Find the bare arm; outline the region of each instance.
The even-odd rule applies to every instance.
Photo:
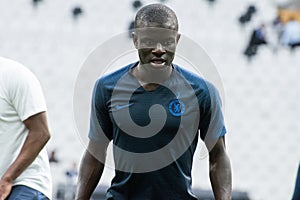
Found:
[[[103,162],[105,161],[107,145],[100,145],[91,141],[90,141],[87,149],[84,154],[81,162],[78,181],[77,186],[76,196],[75,199],[78,200],[85,200],[90,199],[90,198],[96,187],[102,175],[104,168],[104,164]]]
[[[0,183],[0,200],[4,200],[9,194],[11,190],[12,184],[15,179],[33,162],[50,138],[50,135],[48,127],[46,113],[42,112],[37,114],[30,117],[23,122],[29,131],[28,135],[24,143],[18,156],[15,161],[11,164],[1,178]]]
[[[225,141],[224,136],[220,138],[219,139],[213,149],[210,151],[209,156],[209,160],[210,178],[212,187],[215,197],[216,200],[230,200],[231,198],[232,187],[231,168],[230,161],[225,148]]]

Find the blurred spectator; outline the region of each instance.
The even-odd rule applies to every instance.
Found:
[[[136,1],[133,1],[132,5],[135,10],[139,9],[142,5],[142,2],[138,0],[134,0]]]
[[[71,167],[70,169],[66,171],[67,183],[67,184],[76,185],[77,181],[78,175],[77,163],[75,162],[73,162]]]
[[[83,13],[83,11],[81,7],[79,6],[75,6],[72,10],[72,15],[74,20],[77,20],[79,16],[81,16]]]
[[[42,0],[41,0],[32,0],[32,3],[35,8],[41,1],[42,3]]]
[[[273,20],[272,25],[272,26],[277,35],[277,40],[279,41],[281,37],[282,34],[283,24],[279,16],[278,16]]]
[[[275,29],[281,29],[282,25],[282,20],[281,22],[280,16],[278,16],[273,20],[272,24]]]
[[[57,158],[56,157],[56,151],[54,150],[52,150],[49,156],[49,162],[52,163],[58,163],[59,162]]]
[[[70,169],[67,170],[65,174],[67,179],[66,185],[64,186],[63,190],[59,191],[62,193],[60,194],[63,198],[61,199],[68,200],[73,200],[75,198],[76,188],[77,181],[78,177],[78,173],[77,164],[76,162],[73,162]]]
[[[213,4],[217,1],[215,0],[205,0],[212,5]]]
[[[239,21],[241,25],[243,25],[251,21],[252,17],[253,14],[256,13],[256,9],[257,10],[255,6],[253,5],[249,5],[247,9],[246,13],[242,14],[239,18]]]
[[[70,169],[65,170],[66,181],[67,182],[58,184],[56,191],[55,200],[75,200],[76,186],[78,175],[77,163],[75,161],[71,164]]]
[[[300,46],[300,22],[297,21],[293,18],[292,18],[283,26],[282,33],[280,39],[280,44],[284,46],[288,46],[293,50],[295,47]]]
[[[260,45],[264,45],[268,43],[266,37],[266,30],[265,25],[263,22],[258,28],[254,29],[252,33],[248,44],[244,53],[250,60],[254,55],[256,55],[258,48]]]
[[[270,44],[273,48],[273,52],[276,53],[280,44],[279,40],[280,40],[282,34],[283,24],[281,20],[279,14],[271,23],[271,27],[270,25],[271,30],[267,33],[271,33],[272,34],[268,34],[268,44]]]

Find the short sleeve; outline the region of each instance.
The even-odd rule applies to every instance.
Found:
[[[205,142],[206,146],[209,147],[212,145],[214,145],[218,138],[223,136],[227,133],[226,132],[225,124],[222,112],[222,107],[221,100],[219,94],[217,90],[211,83],[207,82],[206,81],[207,90],[203,93],[205,93],[202,97],[199,104],[200,108],[200,119],[199,126],[201,139]]]
[[[23,121],[36,114],[41,112],[46,111],[46,105],[44,97],[40,83],[33,73],[21,65],[20,67],[16,67],[8,73],[7,81],[9,89],[8,90],[9,97],[12,104],[19,116],[22,121]]]
[[[107,93],[104,88],[104,87],[100,80],[98,80],[95,85],[93,91],[91,104],[90,125],[89,135],[89,139],[95,142],[106,143],[108,143],[113,137],[112,123],[109,117],[109,114],[107,106]]]

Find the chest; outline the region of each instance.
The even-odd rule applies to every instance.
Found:
[[[143,145],[143,149],[150,144],[158,145],[159,147],[168,144],[175,137],[178,132],[185,132],[185,134],[193,134],[196,130],[187,131],[192,127],[196,129],[198,122],[198,105],[197,101],[191,101],[192,98],[190,94],[180,90],[176,91],[172,90],[163,86],[159,86],[156,90],[150,92],[139,88],[131,92],[127,90],[120,91],[114,95],[112,97],[107,104],[110,118],[114,128],[114,141],[123,143],[124,145],[131,144]]]
[[[181,121],[181,116],[186,114],[193,109],[193,105],[188,104],[188,102],[183,100],[179,100],[179,97],[171,91],[164,87],[160,87],[155,90],[150,92],[139,88],[135,91],[130,94],[125,94],[129,91],[123,91],[112,97],[108,104],[108,108],[110,116],[111,121],[121,129],[128,128],[136,126],[144,127],[145,129],[155,125],[155,130],[158,131],[163,128],[170,130],[178,128]]]

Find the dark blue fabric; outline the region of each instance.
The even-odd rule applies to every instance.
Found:
[[[148,138],[140,138],[134,137],[125,133],[119,128],[119,124],[115,121],[112,113],[115,109],[112,105],[111,99],[113,91],[118,90],[122,93],[131,92],[130,88],[135,88],[138,83],[133,75],[128,81],[120,87],[116,87],[118,80],[129,72],[138,63],[134,63],[122,68],[115,72],[99,79],[94,88],[92,104],[91,124],[89,138],[94,141],[98,141],[104,140],[97,127],[100,126],[108,141],[113,140],[113,144],[126,151],[137,153],[143,153],[152,152],[161,148],[168,144],[175,136],[179,127],[181,118],[180,111],[185,112],[191,112],[192,105],[187,102],[184,109],[177,107],[175,111],[179,111],[178,115],[171,111],[172,106],[171,102],[177,99],[176,95],[183,95],[171,93],[168,88],[161,85],[153,91],[146,91],[141,87],[137,87],[130,99],[128,104],[131,118],[138,126],[144,126],[151,122],[148,113],[150,107],[155,104],[159,104],[166,110],[167,116],[167,120],[164,126],[160,132],[153,136]],[[198,199],[191,193],[191,174],[193,158],[198,141],[199,134],[195,132],[195,136],[191,144],[185,152],[175,161],[162,169],[145,173],[129,173],[116,170],[115,174],[107,193],[107,199],[127,200],[144,199],[142,200],[171,199]],[[199,122],[191,122],[191,124],[195,123],[199,130],[202,141],[205,137],[211,120],[212,112],[211,114],[212,106],[216,106],[219,111],[221,108],[221,103],[216,89],[209,83],[200,77],[183,69],[178,66],[174,65],[174,70],[192,87],[193,91],[196,96],[200,113],[200,118]],[[217,137],[223,136],[226,132],[222,117],[220,121],[223,127]],[[177,81],[171,78],[167,85],[171,87],[176,87]],[[123,99],[118,99],[121,103]],[[94,115],[98,119],[93,119]]]
[[[300,200],[300,163],[299,165],[297,175],[296,180],[294,192],[292,200]]]
[[[22,185],[17,185],[12,187],[12,190],[10,194],[7,199],[8,200],[48,200],[48,199],[45,195],[38,191],[29,187]]]

